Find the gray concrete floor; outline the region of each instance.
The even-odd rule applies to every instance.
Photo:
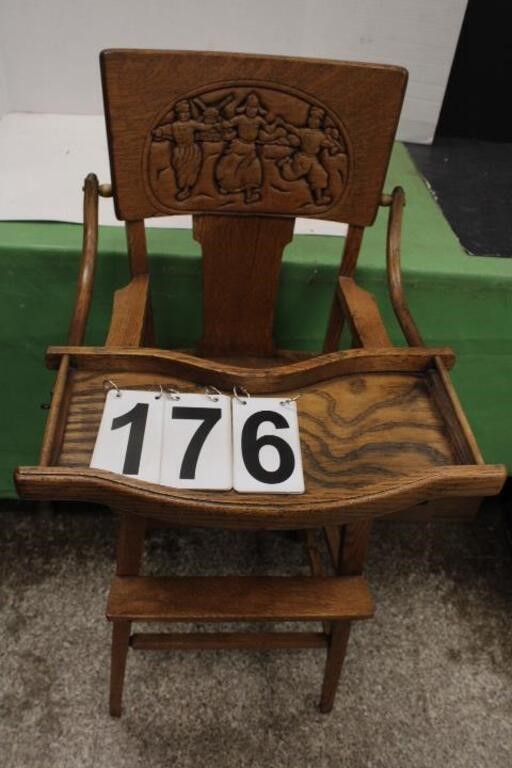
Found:
[[[336,706],[331,715],[323,716],[316,711],[323,665],[322,651],[255,653],[132,653],[128,662],[123,718],[113,721],[106,713],[110,632],[103,615],[113,561],[116,524],[112,515],[96,509],[64,507],[44,515],[36,508],[5,508],[0,516],[1,560],[0,669],[1,673],[0,765],[4,768],[116,767],[223,766],[393,768],[476,767],[511,768],[512,756],[512,568],[502,529],[495,517],[469,525],[382,523],[376,524],[367,572],[379,608],[375,620],[354,627]],[[147,546],[147,562],[151,573],[267,571],[275,573],[306,568],[300,544],[282,535],[231,534],[199,530],[177,531],[153,532]]]

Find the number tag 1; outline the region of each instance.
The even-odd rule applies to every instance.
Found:
[[[163,446],[160,483],[171,487],[219,490],[227,490],[232,488],[231,398],[222,394],[211,396],[196,394],[181,393],[177,399],[167,398],[165,400]]]
[[[155,392],[139,390],[121,390],[119,395],[117,391],[111,390],[107,393],[105,405],[97,438],[90,465],[92,467],[130,476],[150,482],[159,482],[162,441],[162,399],[155,396]]]
[[[296,402],[285,401],[281,398],[256,398],[252,397],[242,401],[233,399],[234,489],[239,492],[304,493],[305,488],[304,484]]]

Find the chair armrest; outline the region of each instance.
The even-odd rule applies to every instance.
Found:
[[[83,341],[91,303],[96,264],[98,235],[98,200],[99,188],[97,176],[91,173],[86,178],[84,184],[84,220],[82,253],[74,309],[68,336],[69,344],[80,345]]]
[[[405,195],[402,187],[397,187],[392,191],[387,234],[387,273],[389,293],[394,311],[401,328],[408,343],[412,346],[423,346],[423,340],[410,312],[403,291],[400,258],[400,246],[402,221],[405,202]]]

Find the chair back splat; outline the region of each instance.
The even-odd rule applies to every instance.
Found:
[[[144,271],[143,219],[156,216],[193,214],[195,236],[203,251],[203,334],[199,349],[202,354],[267,356],[273,353],[272,329],[282,253],[292,236],[295,216],[346,222],[360,230],[375,220],[407,80],[406,70],[392,66],[216,53],[113,50],[102,52],[101,63],[116,215],[127,222],[132,274]],[[351,239],[351,275],[359,251],[360,237]],[[330,328],[331,339],[337,330]]]

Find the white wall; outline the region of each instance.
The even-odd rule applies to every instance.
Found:
[[[4,112],[25,112],[99,114],[102,110],[98,64],[98,52],[105,47],[136,47],[217,50],[284,54],[393,63],[409,68],[410,80],[400,131],[400,138],[427,143],[432,140],[467,0],[295,0],[0,0],[0,48],[2,52],[5,89]],[[2,73],[0,69],[0,107],[2,92]]]
[[[8,109],[7,96],[6,83],[1,48],[0,51],[0,120],[3,115],[7,113]]]

